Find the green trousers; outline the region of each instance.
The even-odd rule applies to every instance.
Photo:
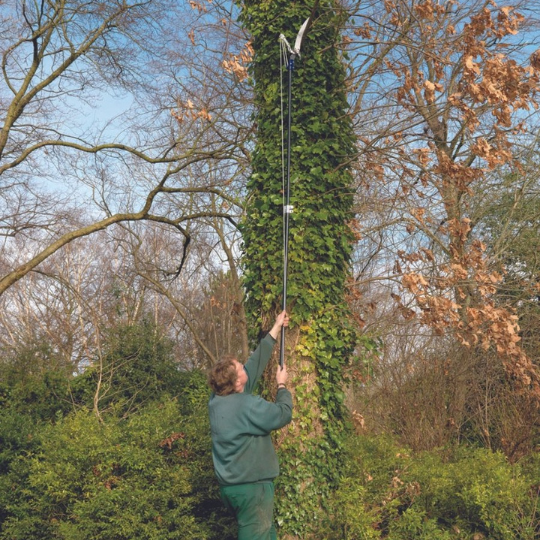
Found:
[[[238,540],[277,540],[277,535],[273,520],[274,492],[274,486],[272,482],[261,482],[229,486],[221,486],[220,491],[222,500],[227,507],[234,512],[238,523]]]

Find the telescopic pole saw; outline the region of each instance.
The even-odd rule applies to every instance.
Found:
[[[279,36],[280,41],[284,44],[289,53],[289,57],[287,65],[288,75],[288,111],[287,134],[287,148],[286,183],[284,196],[283,217],[283,239],[284,249],[283,282],[282,310],[286,310],[287,306],[287,288],[288,266],[289,226],[289,219],[294,207],[290,205],[290,184],[291,162],[291,136],[292,114],[292,75],[294,68],[294,63],[296,56],[300,57],[300,49],[303,37],[311,19],[311,15],[303,24],[300,29],[296,38],[294,49],[291,48],[283,34]],[[280,358],[279,363],[282,368],[284,364],[285,348],[285,326],[281,327],[281,335]]]

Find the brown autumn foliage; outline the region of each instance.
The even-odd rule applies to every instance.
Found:
[[[364,38],[374,50],[372,64],[385,79],[388,114],[380,113],[372,133],[362,133],[358,177],[361,190],[378,192],[379,207],[388,209],[388,218],[394,228],[403,227],[397,236],[393,273],[402,285],[391,294],[405,319],[415,318],[439,335],[453,335],[461,345],[480,356],[493,349],[502,362],[509,380],[540,403],[540,377],[537,367],[520,345],[520,328],[514,307],[500,302],[497,293],[503,277],[476,229],[478,222],[474,212],[478,194],[490,176],[522,171],[518,143],[531,134],[526,114],[537,109],[540,84],[538,51],[523,60],[516,35],[525,29],[525,17],[514,7],[454,2],[442,4],[428,0],[414,5],[405,2],[386,1],[378,30],[371,20],[353,30],[359,48]],[[361,96],[374,72],[364,65],[352,87],[358,96],[356,106],[367,94]],[[364,233],[372,234],[366,222]]]
[[[377,11],[378,3],[355,5],[355,26],[350,28],[347,51],[358,67],[350,72],[351,112],[358,132],[358,218],[352,225],[359,241],[349,299],[364,334],[375,338],[379,348],[366,354],[359,350],[359,363],[353,365],[349,404],[359,419],[357,426],[360,431],[393,432],[413,448],[426,449],[452,442],[471,441],[502,450],[513,459],[533,450],[538,434],[539,377],[537,337],[538,271],[533,247],[538,187],[535,140],[539,81],[539,53],[523,47],[529,32],[535,32],[534,19],[520,15],[520,9],[479,2],[449,2],[440,5],[429,1],[414,5],[408,2],[384,2],[385,9]]]

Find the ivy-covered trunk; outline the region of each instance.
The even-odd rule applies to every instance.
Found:
[[[295,403],[293,422],[287,430],[279,434],[281,474],[277,487],[276,510],[281,536],[306,538],[325,514],[325,505],[338,479],[341,445],[346,427],[343,403],[343,371],[354,349],[356,334],[349,320],[345,297],[345,286],[349,268],[353,236],[349,225],[353,216],[350,163],[354,153],[354,137],[350,120],[346,113],[345,70],[338,46],[343,19],[334,1],[317,3],[312,25],[302,44],[301,58],[296,57],[292,88],[291,201],[294,210],[290,217],[288,303],[291,325],[287,332],[286,361],[289,372],[289,384]],[[255,85],[257,140],[253,157],[246,219],[243,224],[246,307],[252,330],[267,327],[281,307],[283,282],[283,203],[281,146],[280,65],[279,36],[282,32],[292,45],[303,22],[308,17],[315,2],[295,3],[280,0],[264,1],[243,0],[242,21],[252,36],[254,53],[251,71]],[[285,73],[283,91],[285,124],[287,120],[287,77]],[[273,374],[267,378],[267,391],[272,392]]]

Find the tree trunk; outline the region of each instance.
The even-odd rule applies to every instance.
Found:
[[[279,433],[277,443],[280,449],[281,474],[277,487],[277,519],[286,538],[310,538],[311,527],[323,518],[322,509],[336,484],[339,472],[341,444],[346,431],[343,402],[343,369],[353,353],[356,337],[344,298],[353,238],[349,223],[353,216],[350,164],[354,151],[352,125],[346,113],[345,72],[338,45],[343,19],[334,2],[311,2],[300,6],[283,1],[259,2],[248,0],[243,3],[242,21],[252,36],[254,53],[251,71],[255,84],[257,139],[253,157],[246,218],[243,224],[246,310],[254,342],[258,330],[268,326],[281,308],[283,280],[283,203],[280,104],[280,80],[283,76],[283,110],[287,111],[287,72],[280,73],[280,51],[278,37],[282,33],[292,45],[299,30],[315,5],[312,25],[302,43],[301,57],[296,57],[292,84],[291,205],[295,208],[290,218],[287,310],[291,316],[291,326],[287,333],[285,356],[295,405],[292,423],[286,431]],[[271,392],[275,375],[268,373],[266,390]]]

